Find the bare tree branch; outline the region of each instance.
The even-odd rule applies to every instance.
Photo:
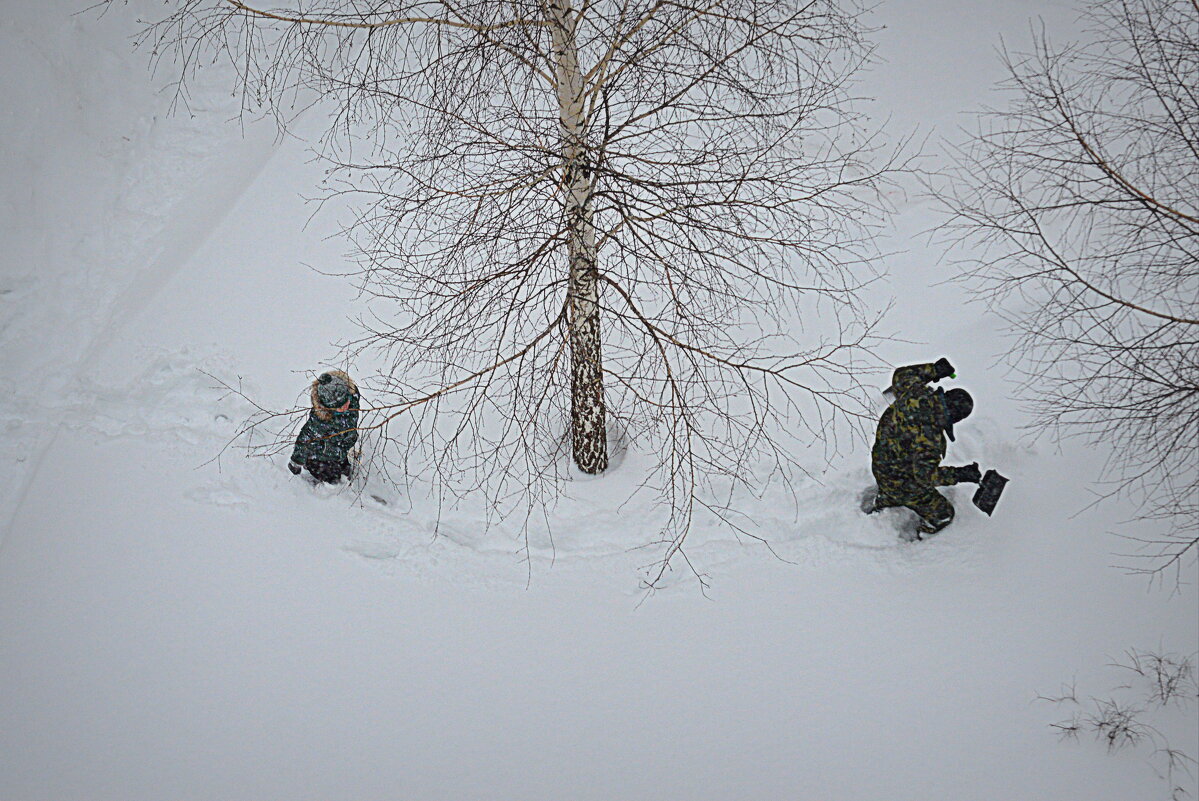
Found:
[[[258,9],[236,0],[224,0],[231,6],[263,19],[288,23],[364,30],[384,28],[396,25],[417,24],[443,25],[478,32],[487,32],[506,29],[510,27],[546,25],[545,20],[515,20],[483,25],[442,18],[405,16],[375,21],[355,20],[340,20],[314,17],[303,15],[292,16]]]
[[[1042,32],[1035,36],[1031,53],[1007,55],[1010,105],[985,113],[973,142],[960,152],[960,169],[938,191],[952,214],[955,236],[980,248],[983,255],[967,263],[967,277],[1011,324],[1019,338],[1011,360],[1023,374],[1036,428],[1060,436],[1073,434],[1114,449],[1099,496],[1125,495],[1138,501],[1140,521],[1166,521],[1166,535],[1127,535],[1142,548],[1131,556],[1135,570],[1156,574],[1195,559],[1199,544],[1199,359],[1199,220],[1195,210],[1199,179],[1199,8],[1193,0],[1094,0],[1087,7],[1090,38],[1085,44],[1056,49]]]

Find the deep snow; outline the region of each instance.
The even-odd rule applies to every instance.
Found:
[[[0,337],[4,383],[0,478],[0,799],[528,799],[541,798],[1150,799],[1170,796],[1143,747],[1108,756],[1097,742],[1059,743],[1049,728],[1064,712],[1035,698],[1073,680],[1081,695],[1105,696],[1122,680],[1104,666],[1128,647],[1199,650],[1193,564],[1175,592],[1113,569],[1126,545],[1111,535],[1130,510],[1119,502],[1086,508],[1103,452],[1022,440],[1020,411],[998,361],[1005,341],[917,234],[935,222],[925,202],[899,198],[889,286],[900,300],[890,325],[911,341],[883,354],[897,364],[950,354],[980,405],[951,450],[952,463],[978,459],[1014,477],[993,520],[956,498],[960,519],[937,539],[912,547],[895,539],[895,513],[864,519],[855,497],[869,481],[865,444],[797,490],[797,502],[771,489],[748,510],[781,559],[721,528],[698,527],[691,554],[712,580],[707,598],[685,576],[644,602],[638,583],[646,509],[619,505],[636,481],[636,456],[613,475],[575,487],[554,512],[553,542],[535,528],[527,563],[514,525],[483,530],[477,508],[438,511],[425,497],[372,485],[390,504],[292,479],[280,462],[217,454],[249,410],[208,377],[239,381],[267,406],[293,405],[312,366],[332,360],[355,297],[350,286],[304,267],[340,265],[344,248],[305,202],[322,174],[299,141],[277,138],[269,125],[230,123],[238,108],[220,75],[201,72],[188,114],[167,115],[170,99],[129,46],[137,14],[153,15],[159,5],[146,0],[96,13],[17,1],[0,18],[0,97],[5,129]],[[889,2],[878,9],[880,54],[890,61],[864,84],[896,127],[949,135],[999,76],[998,36],[1020,39],[1033,12],[1067,34],[1074,19],[1064,3]],[[1174,745],[1199,756],[1193,708],[1149,714]]]

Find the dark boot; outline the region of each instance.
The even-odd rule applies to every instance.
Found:
[[[309,459],[307,463],[307,466],[313,478],[319,482],[334,484],[339,483],[343,474],[343,466],[335,462],[331,462]]]

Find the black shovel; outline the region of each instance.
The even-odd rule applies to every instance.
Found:
[[[990,516],[994,510],[1008,480],[993,469],[989,469],[983,477],[972,499],[975,506],[985,513]]]

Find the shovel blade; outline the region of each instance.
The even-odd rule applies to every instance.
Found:
[[[975,506],[989,516],[993,513],[1008,480],[993,469],[989,469],[983,477],[981,482],[972,499]]]

